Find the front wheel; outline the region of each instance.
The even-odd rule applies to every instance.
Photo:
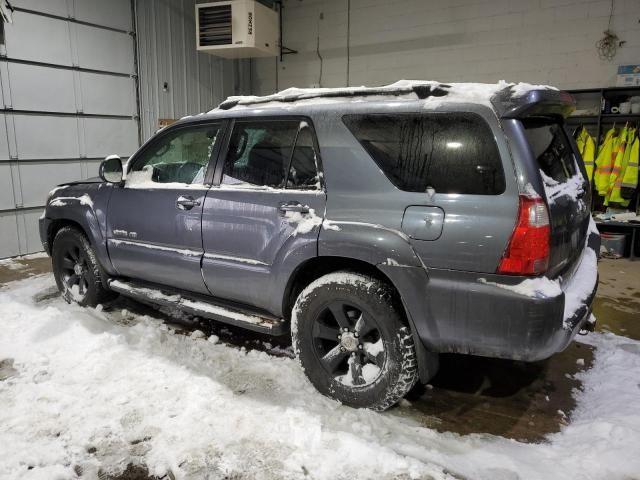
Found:
[[[77,229],[72,227],[63,227],[57,233],[54,239],[52,249],[52,267],[57,286],[66,301],[70,303],[74,302],[80,305],[93,307],[110,300],[117,295],[103,287],[100,267],[90,244],[85,235]]]
[[[394,301],[391,288],[385,283],[375,278],[358,273],[342,271],[326,275],[313,282],[301,292],[296,301],[292,315],[292,338],[295,351],[309,380],[321,393],[352,407],[385,410],[401,399],[413,386],[417,380],[417,365],[415,349],[411,333]]]

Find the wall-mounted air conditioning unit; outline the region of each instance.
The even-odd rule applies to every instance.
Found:
[[[256,1],[250,0],[224,0],[215,2],[196,4],[196,20],[197,50],[226,58],[242,58],[276,56],[278,52],[279,25],[277,12]]]

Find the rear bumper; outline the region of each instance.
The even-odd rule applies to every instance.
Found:
[[[557,294],[546,295],[541,292],[523,294],[517,287],[522,285],[524,278],[456,271],[389,267],[382,268],[399,290],[419,336],[426,348],[438,352],[462,353],[527,361],[539,361],[565,349],[578,332],[594,328],[589,322],[598,282],[597,271],[588,264],[596,259],[585,255],[596,255],[593,249],[586,247],[580,262],[567,280],[556,284]]]

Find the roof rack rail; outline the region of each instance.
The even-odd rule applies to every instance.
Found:
[[[231,97],[220,104],[218,108],[224,110],[228,110],[239,105],[245,106],[262,104],[272,102],[278,102],[289,103],[304,100],[320,98],[351,98],[377,96],[397,96],[414,93],[421,100],[431,97],[441,97],[445,96],[449,93],[450,85],[444,84],[424,83],[426,84],[415,84],[406,86],[366,87],[336,88],[334,89],[293,89],[288,95],[286,90],[277,94],[260,97]]]

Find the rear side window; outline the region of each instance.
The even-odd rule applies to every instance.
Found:
[[[445,114],[348,115],[343,118],[345,124],[393,184],[402,190],[421,193],[432,187],[437,193],[492,195],[502,194],[505,189],[505,177],[498,149],[489,126],[480,116],[470,113],[450,113]]]
[[[525,135],[530,146],[539,169],[547,176],[558,182],[564,182],[569,178],[575,175],[576,171],[576,164],[573,156],[573,152],[567,137],[561,125],[554,121],[536,120],[525,120],[523,122]]]
[[[233,185],[250,185],[292,189],[320,189],[316,164],[317,157],[315,151],[312,131],[306,122],[296,120],[260,121],[241,121],[235,124],[224,166],[222,183]]]

